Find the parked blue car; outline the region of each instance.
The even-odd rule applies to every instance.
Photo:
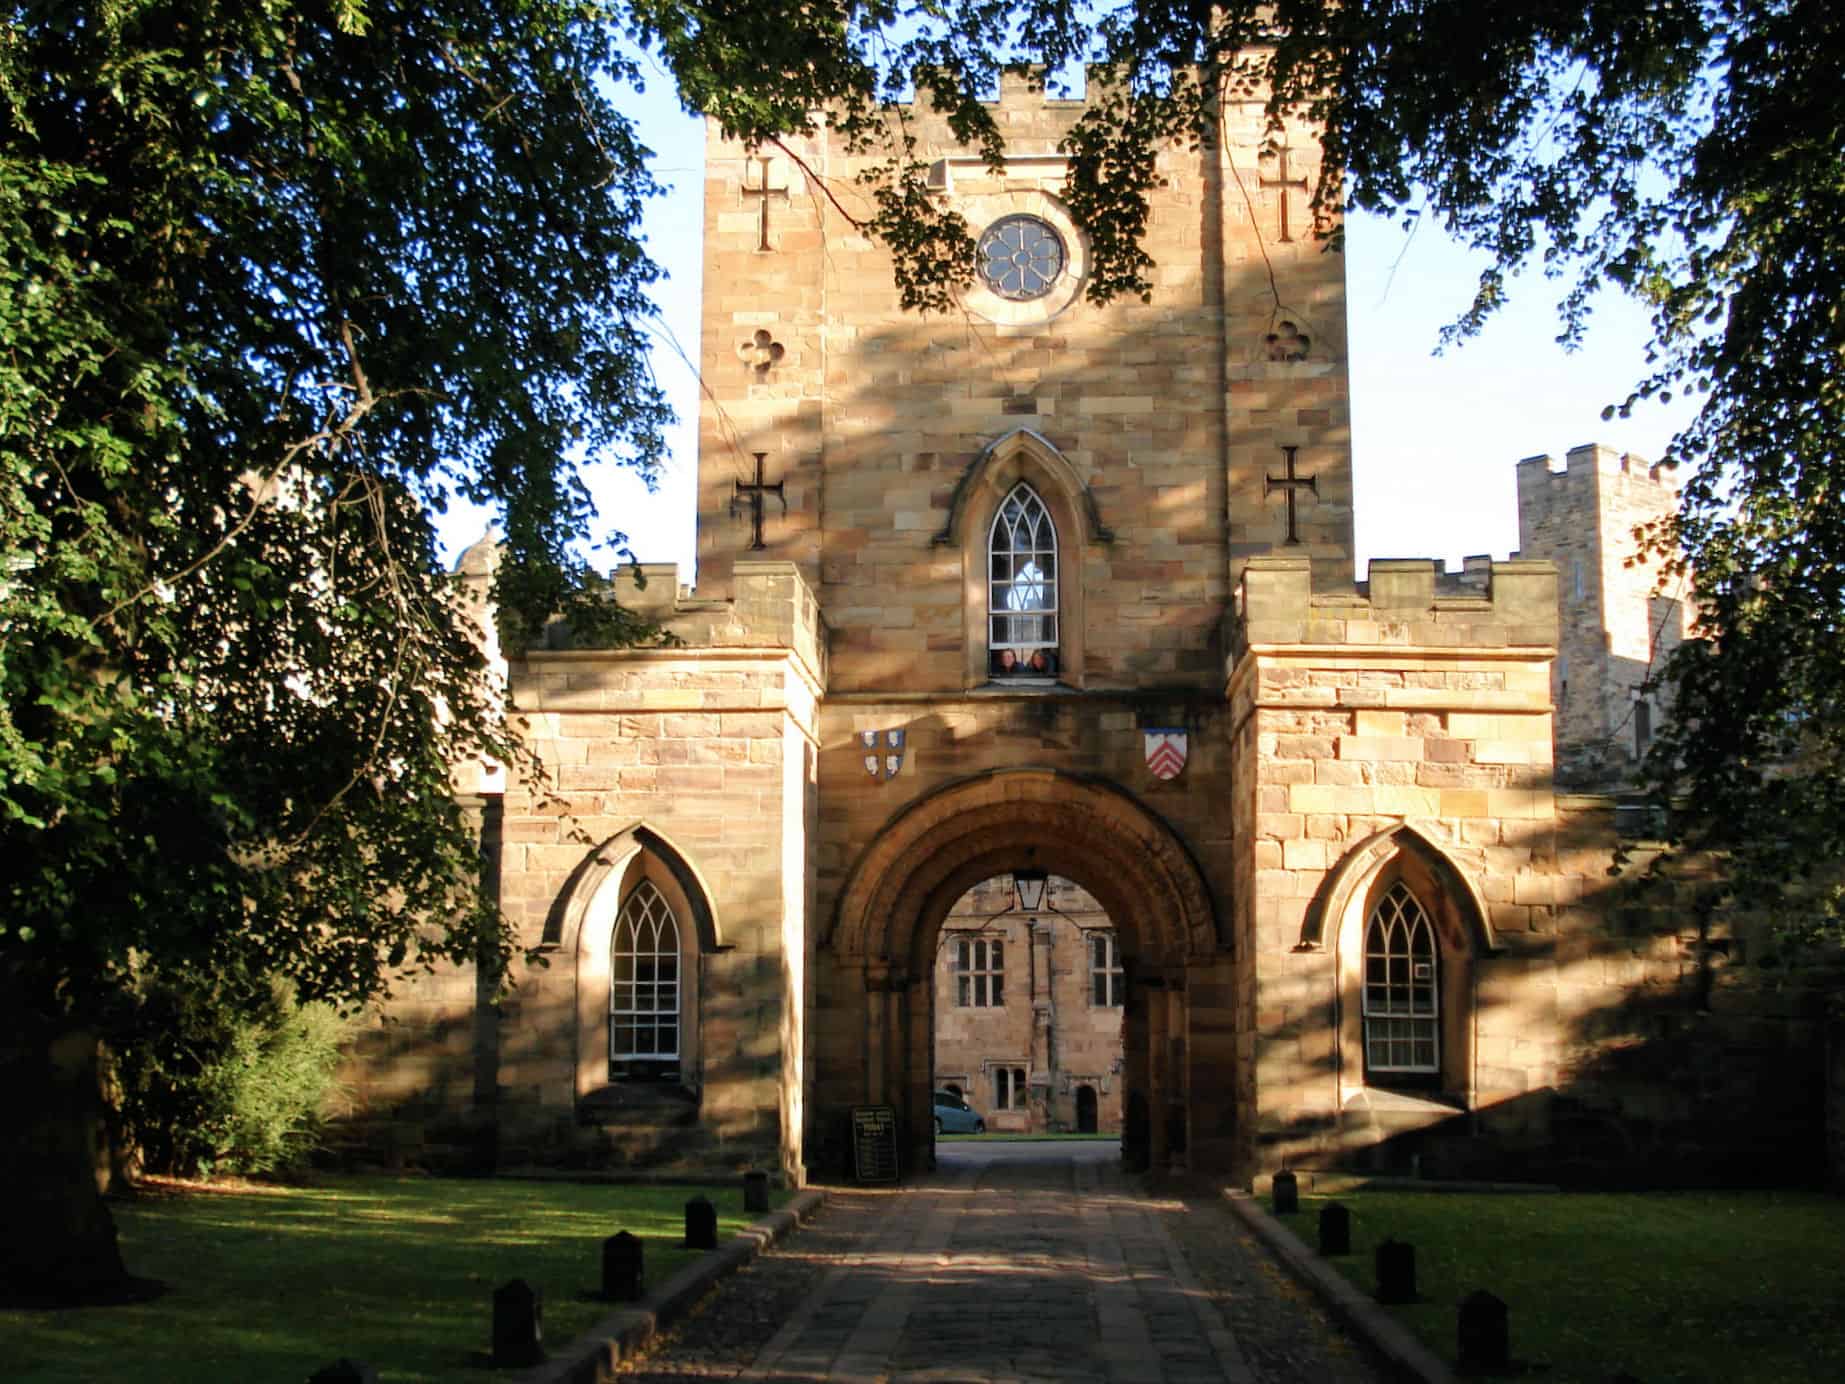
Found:
[[[936,1134],[951,1133],[986,1133],[985,1120],[961,1098],[949,1092],[935,1091],[933,1097],[934,1130]]]

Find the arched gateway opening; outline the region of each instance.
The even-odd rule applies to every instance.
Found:
[[[932,1098],[935,964],[944,921],[959,898],[980,882],[1024,870],[1064,877],[1090,893],[1112,922],[1124,981],[1122,1088],[1156,1113],[1141,1157],[1162,1165],[1181,1147],[1190,1148],[1201,1166],[1228,1164],[1233,1153],[1234,1063],[1230,962],[1204,875],[1181,839],[1143,804],[1115,785],[1047,770],[996,771],[947,786],[903,808],[862,853],[847,878],[820,959],[820,1000],[813,1013],[815,1063],[810,1147],[836,1146],[850,1106],[869,1102],[896,1107],[907,1168],[926,1167],[933,1153]]]
[[[977,1121],[989,1132],[1019,1135],[1121,1133],[1122,1027],[1127,987],[1114,923],[1087,892],[1064,877],[1025,871],[988,880],[970,890],[951,909],[938,935],[933,991],[935,1134],[978,1133]],[[964,1096],[972,1111],[944,1110],[943,1096],[959,1102]]]

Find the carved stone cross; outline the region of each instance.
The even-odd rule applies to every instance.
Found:
[[[750,165],[745,166],[742,194],[759,198],[759,251],[768,251],[772,249],[769,238],[770,216],[770,197],[779,195],[786,202],[791,195],[785,181],[778,183],[773,180],[774,161],[768,157],[760,156],[751,161],[757,172],[753,184],[750,178]]]
[[[771,485],[765,483],[764,469],[766,453],[755,453],[755,483],[736,481],[732,504],[733,514],[739,501],[747,502],[752,512],[753,526],[753,540],[750,546],[752,551],[765,549],[766,545],[763,538],[764,496],[773,493],[781,503],[784,514],[787,510],[784,489],[785,482],[779,481]]]
[[[1264,499],[1276,489],[1284,491],[1286,502],[1287,530],[1286,544],[1294,545],[1300,544],[1297,529],[1297,492],[1302,489],[1311,490],[1317,499],[1317,476],[1296,476],[1296,460],[1297,446],[1283,446],[1282,450],[1285,458],[1285,476],[1264,475]]]
[[[1309,186],[1305,176],[1290,179],[1289,174],[1289,160],[1292,149],[1284,143],[1276,151],[1279,163],[1276,179],[1258,178],[1260,187],[1280,188],[1279,242],[1291,242],[1293,238],[1291,234],[1288,204],[1288,189],[1293,188],[1304,190]]]

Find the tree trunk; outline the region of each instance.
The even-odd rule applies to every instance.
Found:
[[[73,1030],[44,1045],[10,1048],[0,1059],[0,1072],[17,1118],[0,1123],[0,1174],[11,1208],[0,1229],[0,1298],[12,1302],[63,1304],[121,1301],[144,1296],[152,1286],[129,1275],[119,1252],[115,1224],[102,1195],[108,1178],[109,1154],[99,1082],[97,1038],[92,1033]]]
[[[1845,1193],[1845,999],[1834,998],[1825,1025],[1825,1083],[1826,1166],[1829,1184],[1833,1191]]]

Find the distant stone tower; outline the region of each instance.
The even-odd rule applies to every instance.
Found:
[[[1676,469],[1591,443],[1571,449],[1561,470],[1544,454],[1518,463],[1520,557],[1554,561],[1558,570],[1560,642],[1551,680],[1556,716],[1556,770],[1559,787],[1612,787],[1629,778],[1667,711],[1660,691],[1645,686],[1686,632],[1687,608],[1682,580],[1662,574],[1658,560],[1640,558],[1636,528],[1674,512],[1678,502]]]

